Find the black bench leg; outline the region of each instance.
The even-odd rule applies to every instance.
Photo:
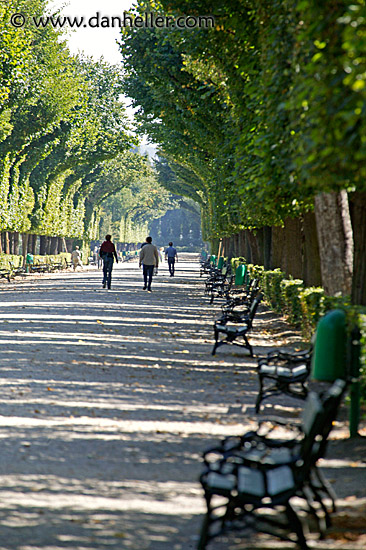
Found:
[[[216,327],[214,327],[214,331],[215,343],[212,351],[212,355],[215,355],[217,347],[218,347],[218,330],[217,332]]]
[[[210,518],[211,510],[210,506],[211,498],[209,495],[205,495],[205,497],[207,508],[207,512],[204,517],[201,529],[199,542],[198,543],[197,550],[205,550],[207,545],[209,541],[209,534]]]
[[[260,383],[260,387],[256,401],[255,407],[255,411],[257,415],[260,411],[260,406],[263,399],[263,382],[261,376],[259,382]]]
[[[251,345],[248,340],[247,336],[244,333],[243,337],[245,342],[245,347],[249,350],[251,358],[252,357],[254,356],[253,351],[253,349]]]
[[[286,513],[289,523],[290,528],[294,530],[296,534],[298,539],[298,543],[301,549],[302,550],[309,550],[306,539],[304,535],[303,528],[301,522],[296,513],[288,502],[286,505]]]
[[[314,468],[313,471],[320,485],[319,490],[324,492],[329,498],[331,501],[331,513],[335,513],[336,511],[336,504],[335,502],[337,497],[335,492],[330,484],[325,478],[321,472],[318,468]],[[314,491],[314,485],[312,484],[311,486]],[[329,519],[329,525],[330,523],[330,517]]]

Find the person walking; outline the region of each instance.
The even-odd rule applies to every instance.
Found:
[[[80,246],[76,246],[74,250],[72,252],[71,256],[74,272],[78,266],[81,266],[82,268],[81,255],[79,247]]]
[[[139,255],[139,267],[143,266],[143,275],[144,283],[143,290],[148,290],[146,291],[151,292],[151,285],[154,267],[158,268],[159,261],[159,257],[157,247],[152,244],[152,237],[146,237],[146,243],[141,248]]]
[[[165,253],[165,259],[169,260],[168,261],[168,265],[171,278],[172,277],[174,276],[175,268],[175,261],[179,262],[178,261],[178,258],[177,251],[173,246],[173,242],[169,242],[169,246],[166,250]]]
[[[102,244],[100,248],[99,254],[103,261],[103,279],[102,286],[104,289],[107,285],[107,289],[111,289],[111,282],[114,258],[118,264],[118,257],[116,252],[115,245],[111,241],[111,235],[105,235],[105,240]]]

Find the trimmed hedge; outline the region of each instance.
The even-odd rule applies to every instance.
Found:
[[[282,311],[285,304],[283,301],[283,298],[281,290],[281,284],[285,277],[285,273],[278,269],[274,269],[276,270],[263,271],[262,276],[262,287],[265,295],[271,306],[275,311],[280,312]]]
[[[21,267],[23,263],[23,256],[13,255],[2,253],[0,255],[0,269],[11,269],[10,262],[13,263],[14,267]]]
[[[237,267],[242,264],[246,264],[246,261],[244,257],[238,257],[236,258],[232,258],[230,261],[233,275],[234,274],[235,274]]]
[[[249,263],[247,267],[250,277],[259,279],[264,296],[269,306],[276,311],[285,314],[290,322],[300,327],[305,337],[310,339],[315,330],[318,320],[329,310],[338,308],[342,309],[346,312],[349,325],[359,324],[359,318],[360,314],[366,314],[365,308],[358,306],[352,306],[349,297],[335,296],[327,296],[322,287],[304,287],[303,281],[299,279],[287,278],[285,273],[279,269],[265,271],[263,266],[257,266]],[[230,261],[237,263],[241,263],[242,258],[235,258]]]
[[[320,318],[324,315],[325,311],[324,302],[324,289],[321,287],[308,287],[299,291],[299,297],[301,305],[302,313],[301,325],[303,333],[306,337],[310,339]]]
[[[284,311],[288,318],[289,322],[297,326],[301,326],[303,314],[302,313],[302,305],[300,295],[301,292],[304,288],[302,280],[298,279],[284,279],[280,282],[281,296],[282,300],[281,301],[284,307]]]

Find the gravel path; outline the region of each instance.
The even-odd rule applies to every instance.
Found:
[[[200,453],[220,436],[243,433],[243,427],[255,426],[254,403],[257,390],[256,361],[226,345],[212,358],[212,321],[217,316],[218,304],[210,306],[204,295],[196,258],[187,254],[179,264],[175,278],[170,278],[165,263],[153,283],[153,294],[142,291],[141,273],[134,262],[120,264],[114,271],[111,291],[101,289],[101,274],[97,270],[37,276],[0,286],[0,324],[1,376],[0,423],[1,452],[0,473],[0,550],[122,549],[145,550],[188,550],[196,547],[204,507],[201,488],[197,481],[201,468]],[[274,315],[262,308],[251,341],[257,353],[264,353],[273,347],[299,337]],[[297,415],[299,403],[284,399],[277,402],[276,413]],[[339,482],[343,499],[357,490],[365,492],[359,479],[353,478],[355,487]],[[240,548],[233,538],[216,542],[213,550]],[[341,423],[333,445],[337,453],[337,440],[344,438],[344,427]]]

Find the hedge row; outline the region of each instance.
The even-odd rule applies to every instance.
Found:
[[[335,296],[327,296],[322,287],[305,287],[302,279],[287,278],[286,274],[279,269],[265,270],[263,266],[248,264],[249,277],[259,279],[265,299],[270,307],[277,312],[286,315],[289,322],[302,330],[304,337],[309,340],[314,332],[319,319],[329,310],[339,308],[346,312],[349,328],[357,324],[361,332],[361,370],[360,374],[362,399],[366,400],[366,307],[351,305],[349,297]],[[233,270],[239,265],[245,262],[244,258],[232,258],[231,263]]]
[[[353,320],[361,314],[366,312],[365,308],[352,306],[348,297],[336,296],[327,296],[322,287],[305,287],[302,279],[293,279],[291,276],[287,277],[285,273],[279,269],[269,270],[265,270],[263,266],[259,266],[248,264],[248,270],[250,277],[259,279],[266,300],[269,306],[275,311],[279,313],[285,314],[291,324],[301,329],[305,337],[310,338],[315,330],[318,321],[325,313],[331,309],[338,308],[345,310],[349,319],[353,318]]]

